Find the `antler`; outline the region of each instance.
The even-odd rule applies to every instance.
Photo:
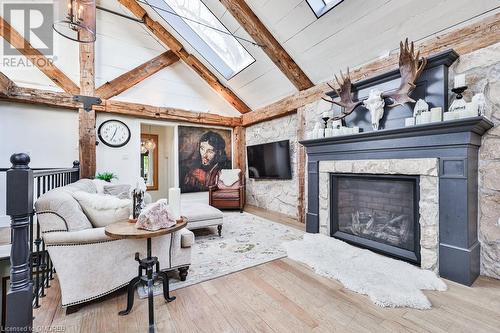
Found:
[[[415,83],[423,71],[427,63],[427,59],[423,57],[421,59],[419,50],[415,56],[414,51],[414,42],[408,43],[408,38],[406,38],[405,43],[401,42],[400,43],[399,67],[401,76],[401,82],[399,87],[396,91],[384,93],[382,97],[391,99],[393,103],[386,106],[393,107],[409,102],[416,102],[408,96],[416,87]]]
[[[344,108],[341,114],[336,116],[331,119],[336,120],[342,119],[353,112],[356,107],[363,103],[361,101],[355,102],[352,99],[352,92],[351,94],[352,85],[350,77],[349,69],[348,67],[346,76],[343,75],[342,70],[340,73],[342,81],[340,81],[335,74],[334,76],[336,81],[339,86],[338,90],[334,87],[328,83],[327,83],[330,88],[333,89],[340,98],[340,102],[323,98],[322,99],[330,103],[335,104]]]

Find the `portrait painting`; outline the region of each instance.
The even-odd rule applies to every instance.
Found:
[[[179,126],[178,130],[179,156],[179,180],[180,188],[182,193],[197,192],[208,191],[209,186],[215,184],[217,173],[222,169],[228,169],[232,168],[231,155],[232,157],[231,131],[222,129],[186,126]]]

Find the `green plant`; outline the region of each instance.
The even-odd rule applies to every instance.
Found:
[[[110,172],[103,172],[101,173],[97,173],[96,177],[94,178],[98,179],[103,180],[107,182],[111,182],[112,179],[118,179],[118,178],[114,173]]]

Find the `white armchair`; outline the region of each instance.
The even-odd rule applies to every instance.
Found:
[[[35,205],[38,219],[44,242],[56,270],[62,294],[62,303],[64,307],[83,303],[100,297],[110,293],[126,285],[137,274],[138,266],[134,258],[135,253],[139,252],[141,257],[146,256],[146,240],[124,239],[113,239],[104,234],[104,227],[94,228],[75,199],[71,194],[77,191],[85,191],[91,193],[96,193],[95,184],[90,180],[83,180],[48,192],[38,199]],[[185,280],[191,260],[191,246],[194,240],[193,233],[186,229],[182,229],[177,232],[152,239],[153,253],[158,257],[162,270],[168,270],[179,269],[180,280]]]

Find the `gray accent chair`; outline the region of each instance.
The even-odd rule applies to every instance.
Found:
[[[134,259],[135,252],[139,252],[141,257],[146,257],[146,240],[122,239],[114,239],[104,234],[104,227],[94,228],[82,209],[78,201],[73,198],[72,193],[83,191],[90,193],[98,193],[95,181],[83,179],[75,183],[49,191],[40,197],[35,204],[35,208],[43,239],[57,273],[61,291],[63,307],[79,304],[99,298],[127,285],[130,280],[138,274],[138,264]],[[185,280],[188,268],[191,262],[191,246],[195,240],[192,232],[184,228],[174,233],[158,237],[152,239],[152,254],[158,257],[162,270],[170,270],[179,269],[181,279]]]

